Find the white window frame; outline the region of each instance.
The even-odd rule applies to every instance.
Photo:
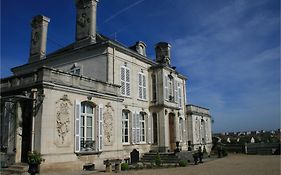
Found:
[[[122,143],[125,144],[129,144],[130,140],[129,141],[130,135],[130,131],[129,133],[130,129],[130,125],[129,121],[130,115],[129,117],[130,112],[125,110],[122,110]],[[125,131],[127,128],[127,131],[127,135],[125,135]],[[125,113],[127,116],[127,118],[124,118]],[[127,123],[127,127],[126,129],[125,124],[126,123]],[[126,136],[127,138],[127,142],[124,140],[126,140]]]
[[[77,66],[78,67],[74,67],[70,69],[70,73],[76,75],[81,75],[81,71],[82,71],[81,67]],[[78,71],[80,72],[77,72]]]
[[[138,92],[139,99],[144,100],[148,99],[147,98],[147,93],[146,88],[147,90],[146,85],[147,85],[146,78],[145,74],[141,72],[139,72],[138,77],[138,90],[139,94]]]
[[[120,70],[120,74],[121,90],[121,95],[129,97],[131,96],[130,78],[130,69],[126,66],[121,66]],[[122,79],[122,69],[124,69],[124,79]],[[124,94],[123,92],[124,89]]]
[[[140,139],[139,143],[146,143],[146,113],[142,112],[140,113],[139,114],[139,121],[140,125],[139,123],[140,133],[140,137],[139,141]],[[143,120],[142,118],[143,116]]]
[[[95,106],[85,103],[82,102],[81,105],[80,123],[80,128],[79,126],[80,132],[80,145],[81,143],[81,141],[87,142],[88,141],[93,141],[93,146],[95,149],[90,151],[95,151],[96,149],[95,142],[96,141],[95,136],[95,108],[96,110]],[[92,134],[91,132],[92,137],[87,137],[87,129],[88,129],[91,124],[92,132]],[[86,106],[90,106],[92,109],[92,113],[88,113],[87,108]],[[88,126],[87,118],[90,117],[92,122]],[[81,127],[83,122],[82,119],[82,115],[84,118],[84,123],[83,127]],[[82,135],[82,128],[84,132],[84,138]],[[84,151],[81,145],[80,148],[81,151]],[[85,112],[83,114],[83,107]],[[87,148],[84,147],[85,151]]]

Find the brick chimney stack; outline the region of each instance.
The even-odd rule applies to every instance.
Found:
[[[31,25],[32,29],[31,38],[30,55],[29,59],[29,63],[41,60],[45,58],[46,56],[46,51],[47,35],[48,25],[50,21],[50,19],[49,18],[42,15],[38,15],[33,18]]]
[[[98,0],[76,0],[76,6],[77,10],[76,15],[76,41],[79,42],[94,43],[96,42],[96,13]]]

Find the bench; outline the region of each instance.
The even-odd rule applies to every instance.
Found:
[[[108,159],[104,161],[104,163],[106,166],[106,172],[112,172],[112,165],[115,165],[115,171],[116,173],[121,171],[121,164],[122,160],[120,159]]]

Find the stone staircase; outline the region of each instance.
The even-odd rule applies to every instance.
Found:
[[[159,153],[162,164],[177,164],[179,163],[179,159],[178,156],[173,153]],[[145,153],[142,158],[141,161],[145,163],[153,163],[155,162],[155,158],[157,154],[157,153],[152,152],[154,153]]]
[[[24,163],[19,163],[11,165],[7,168],[2,168],[0,171],[0,175],[27,175],[30,174],[26,171],[28,171],[28,166],[29,168],[28,164]]]

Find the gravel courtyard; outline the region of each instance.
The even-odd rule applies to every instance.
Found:
[[[145,174],[150,175],[179,175],[183,174],[190,175],[280,175],[280,156],[271,156],[249,155],[228,155],[230,156],[220,159],[218,159],[201,164],[194,166],[195,165],[190,165],[186,167],[182,167],[163,169],[144,170],[130,171],[120,173],[118,174],[137,175]],[[110,173],[98,173],[106,175]]]
[[[189,165],[186,167],[156,169],[129,171],[123,171],[119,173],[92,172],[90,171],[70,172],[64,171],[66,172],[59,172],[39,173],[42,175],[96,175],[94,174],[103,175],[115,174],[126,175],[281,175],[280,170],[280,156],[271,156],[253,155],[231,154],[227,157],[210,161],[197,165]]]

